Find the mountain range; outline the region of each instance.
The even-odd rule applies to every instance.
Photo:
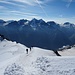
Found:
[[[71,45],[75,44],[75,24],[69,23],[70,22],[65,22],[65,23],[61,25],[62,24],[58,24],[53,21],[51,21],[45,22],[44,20],[40,19],[38,20],[34,18],[35,19],[29,20],[22,19],[18,21],[10,20],[8,21],[0,20],[0,34],[3,35],[4,35],[4,37],[9,39],[9,40],[18,42],[19,43],[23,44],[28,47],[38,47],[46,49],[54,50],[58,50],[57,49],[67,45]]]

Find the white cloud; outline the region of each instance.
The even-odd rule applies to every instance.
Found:
[[[43,4],[49,2],[49,1],[53,1],[54,0],[37,0],[37,1],[35,0],[13,0],[13,1],[22,3],[33,6],[38,5],[37,2],[38,1],[39,5],[40,4]]]
[[[24,8],[26,6],[18,4],[11,2],[3,0],[1,0],[0,3],[3,3],[12,5],[22,7]]]
[[[51,22],[51,20],[61,24],[61,23],[70,22],[75,24],[75,18],[73,17],[68,18],[62,17],[64,18],[52,18],[47,20],[47,21],[50,20]]]
[[[33,17],[38,16],[38,14],[26,12],[16,11],[15,10],[13,11],[6,10],[5,12],[1,13],[0,14],[4,14],[9,17],[11,14],[11,18],[13,16],[14,17],[18,17],[19,18],[23,17],[23,18],[27,17],[31,16],[29,17]],[[9,14],[6,14],[7,13]],[[27,18],[27,19],[28,19],[29,18]]]
[[[27,5],[30,5],[30,6],[38,6],[38,3],[40,4],[45,4],[49,2],[54,1],[54,0],[0,0],[0,3],[4,3],[4,4],[10,4],[10,5],[14,5],[14,6],[22,7],[25,8],[27,3]],[[21,4],[19,4],[20,2]],[[37,3],[37,2],[39,2]]]
[[[22,3],[33,6],[37,4],[36,1],[37,0],[13,0],[13,1]],[[42,3],[42,1],[39,1],[39,3]]]
[[[7,11],[14,14],[16,14],[14,13],[21,15],[29,15],[36,16],[37,14],[26,12],[14,11]]]

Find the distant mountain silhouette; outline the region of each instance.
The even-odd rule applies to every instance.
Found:
[[[1,26],[4,22],[5,24],[5,21],[0,19],[0,24]]]
[[[75,44],[75,25],[68,22],[64,23],[61,27],[61,25],[56,23],[53,21],[46,22],[43,20],[42,19],[38,20],[34,18],[35,19],[29,20],[31,21],[22,19],[18,21],[12,21],[14,20],[10,21],[5,21],[1,20],[4,21],[0,23],[0,34],[4,35],[4,36],[10,40],[18,42],[23,44],[27,46],[28,47],[33,47],[31,46],[39,47],[52,50],[56,50],[61,47],[65,45],[71,45]]]

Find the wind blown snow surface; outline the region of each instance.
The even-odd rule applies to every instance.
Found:
[[[29,47],[28,50],[29,50],[27,55],[26,51],[27,47],[18,43],[5,40],[1,41],[3,42],[0,41],[0,75],[75,75],[75,56],[63,56],[59,57],[55,55],[53,51],[42,49],[34,47],[33,47],[31,51],[30,51]],[[70,53],[72,54],[71,51]],[[73,51],[74,53],[74,50]]]

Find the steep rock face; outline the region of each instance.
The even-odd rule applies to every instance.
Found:
[[[19,42],[29,47],[34,46],[43,48],[56,50],[57,49],[63,46],[64,45],[71,45],[75,43],[75,36],[74,38],[75,34],[74,36],[75,30],[75,25],[73,24],[71,24],[67,22],[62,25],[64,26],[61,26],[53,21],[46,22],[43,20],[42,19],[38,20],[34,18],[35,19],[30,20],[30,21],[22,19],[23,20],[16,21],[12,21],[8,23],[6,24],[8,25],[4,25],[7,23],[5,23],[1,26],[0,27],[0,34],[4,35],[5,37],[13,41]]]

